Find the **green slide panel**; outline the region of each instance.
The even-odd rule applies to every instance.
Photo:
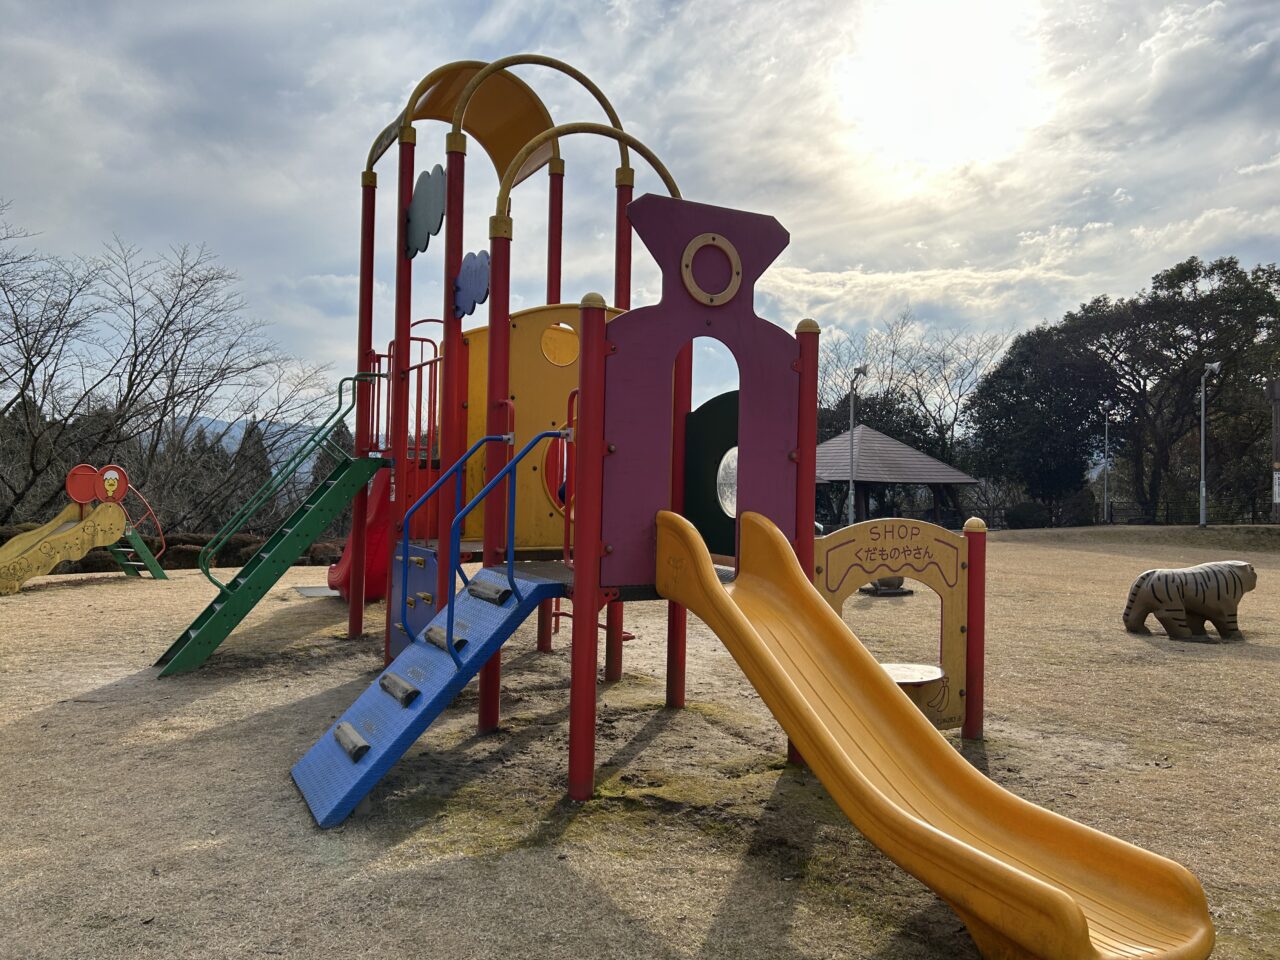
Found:
[[[160,677],[194,671],[209,657],[285,572],[333,521],[345,506],[388,461],[372,458],[361,458],[342,461],[326,479],[263,545],[156,663],[161,668]]]

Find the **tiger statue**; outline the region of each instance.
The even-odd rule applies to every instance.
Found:
[[[1258,579],[1252,564],[1242,561],[1221,561],[1180,569],[1155,569],[1142,572],[1133,583],[1123,617],[1126,630],[1133,633],[1147,634],[1146,620],[1152,612],[1171,639],[1185,639],[1205,637],[1205,622],[1210,621],[1223,641],[1241,639],[1237,618],[1237,607],[1244,595],[1255,588]]]

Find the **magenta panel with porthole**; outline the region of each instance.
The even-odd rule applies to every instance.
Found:
[[[608,549],[602,561],[603,586],[649,585],[655,580],[656,512],[670,506],[673,368],[681,347],[698,337],[711,337],[726,345],[738,365],[740,390],[737,510],[763,513],[793,540],[796,508],[796,464],[791,458],[797,444],[799,373],[794,369],[800,355],[797,341],[786,330],[754,314],[754,284],[790,241],[786,231],[773,217],[647,194],[627,206],[631,223],[657,262],[663,278],[660,302],[622,314],[607,326],[610,351],[606,364],[605,442],[612,448],[604,463],[603,540]]]

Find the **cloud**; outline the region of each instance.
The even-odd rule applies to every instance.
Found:
[[[804,315],[847,329],[910,306],[922,322],[1015,328],[1054,318],[1095,294],[1131,294],[1158,271],[1191,255],[1271,260],[1280,234],[1280,146],[1270,114],[1280,98],[1280,25],[1268,1],[1082,4],[1070,0],[989,4],[956,18],[945,0],[766,0],[750,4],[624,0],[570,7],[550,0],[506,0],[468,5],[416,2],[370,7],[356,19],[337,1],[295,5],[230,0],[216,5],[7,3],[0,45],[0,120],[7,138],[0,160],[0,188],[15,204],[9,215],[54,252],[87,252],[116,232],[152,250],[183,242],[206,242],[240,273],[253,311],[289,349],[349,370],[354,347],[360,171],[372,138],[396,115],[418,78],[447,60],[534,51],[565,58],[596,80],[616,105],[627,128],[658,152],[690,199],[774,213],[793,240],[756,292],[759,310],[789,329]],[[567,166],[563,300],[612,289],[615,145],[575,136],[562,143]],[[518,308],[545,300],[546,183],[537,175],[515,190],[512,304]],[[379,165],[376,338],[390,336],[396,167],[390,156]],[[465,250],[486,248],[498,176],[477,148],[468,157]],[[541,67],[520,68],[559,121],[602,118],[600,107],[576,83]],[[415,316],[438,314],[443,292],[440,252],[434,244],[414,265]],[[657,298],[657,273],[636,241],[633,304]],[[417,169],[444,161],[442,126],[420,129]],[[662,187],[638,161],[638,193]],[[710,359],[708,378],[729,382],[724,364]],[[924,24],[948,24],[935,41]]]

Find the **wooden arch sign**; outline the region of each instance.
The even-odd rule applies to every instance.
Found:
[[[867,583],[885,577],[901,576],[913,579],[933,590],[941,599],[941,621],[938,665],[887,664],[883,666],[938,729],[958,728],[964,723],[967,671],[968,579],[969,544],[965,537],[925,521],[895,518],[871,520],[852,525],[815,540],[815,586],[833,609],[840,614],[846,600]]]

